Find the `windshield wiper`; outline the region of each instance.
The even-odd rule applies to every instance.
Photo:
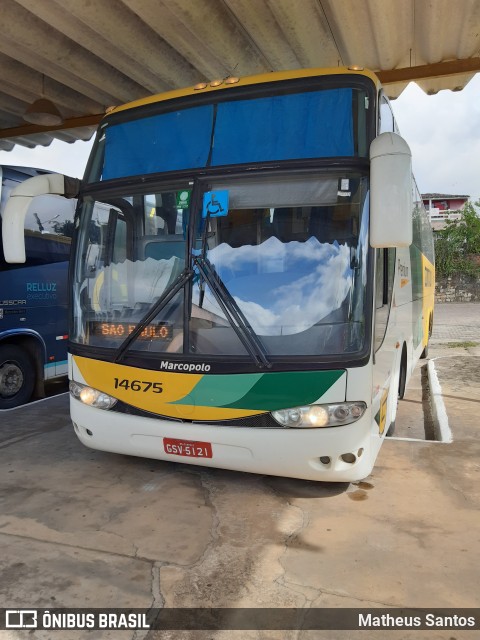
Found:
[[[223,311],[229,323],[252,358],[256,365],[260,368],[264,367],[269,368],[272,366],[267,357],[267,353],[264,346],[234,299],[212,266],[208,259],[203,256],[193,256],[193,263],[198,269],[204,281],[208,283],[212,292]]]
[[[118,363],[130,346],[146,328],[158,314],[194,275],[193,269],[185,268],[180,274],[163,293],[136,325],[133,330],[122,343],[115,354],[114,362]]]

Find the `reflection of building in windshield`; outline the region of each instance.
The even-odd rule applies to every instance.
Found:
[[[216,245],[225,242],[234,247],[245,245],[257,245],[271,237],[275,237],[284,243],[293,241],[306,242],[309,238],[314,237],[321,243],[355,244],[359,229],[359,215],[358,206],[353,207],[349,204],[328,205],[307,207],[290,207],[239,209],[230,210],[226,218],[209,221],[209,226],[216,238]]]

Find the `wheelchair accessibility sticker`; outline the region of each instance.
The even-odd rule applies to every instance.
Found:
[[[204,193],[202,218],[211,217],[219,217],[228,215],[229,195],[229,190],[220,190],[218,191],[212,191]]]

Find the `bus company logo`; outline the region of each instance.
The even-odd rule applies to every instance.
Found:
[[[53,300],[57,298],[56,288],[58,284],[55,282],[26,282],[27,297],[28,299],[47,300]]]
[[[22,609],[18,610],[13,610],[7,609],[5,612],[5,625],[7,629],[37,629],[37,611],[35,610]]]
[[[26,282],[26,288],[28,292],[56,292],[56,288],[57,284],[56,282]]]
[[[160,366],[160,370],[179,371],[191,373],[196,372],[208,372],[211,370],[211,366],[209,364],[201,363],[175,362],[173,362],[162,360]]]

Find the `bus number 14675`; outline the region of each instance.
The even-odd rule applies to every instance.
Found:
[[[150,391],[158,394],[163,392],[162,383],[158,382],[143,381],[135,380],[121,379],[114,377],[114,388],[116,389],[120,388],[129,389],[136,392],[146,392]]]

